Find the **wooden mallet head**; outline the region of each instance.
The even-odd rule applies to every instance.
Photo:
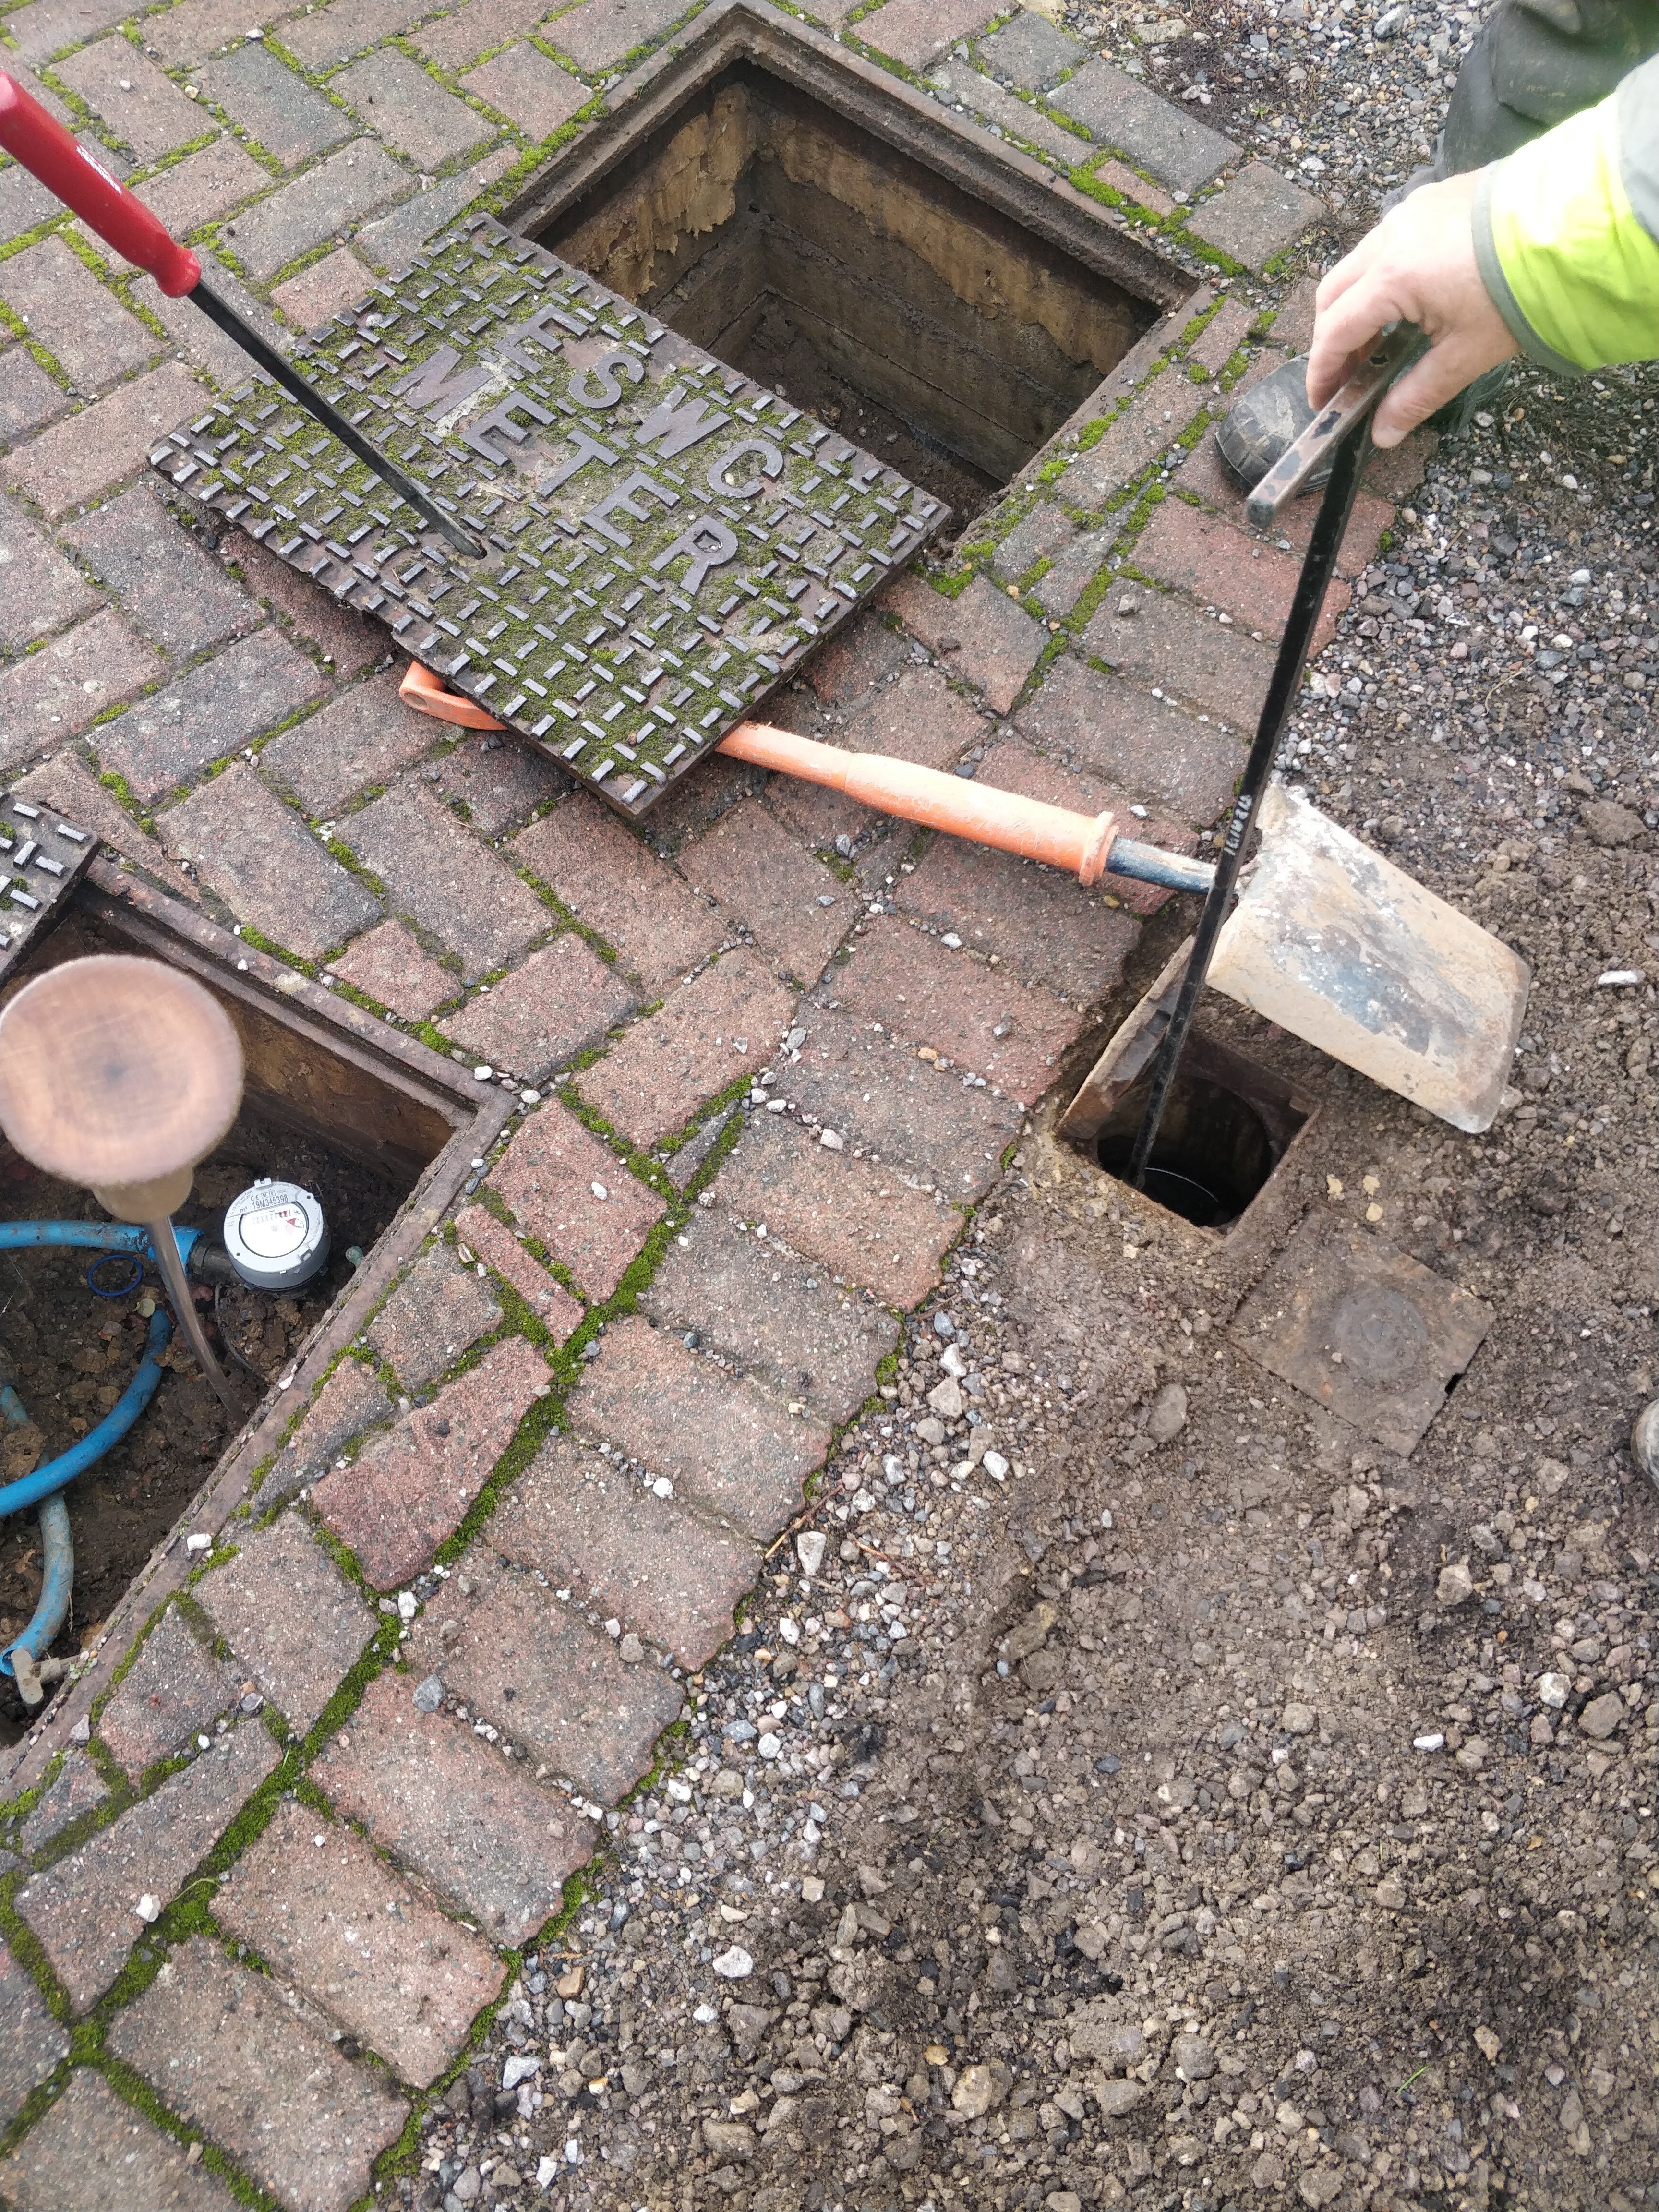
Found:
[[[118,1220],[147,1224],[174,1212],[189,1195],[194,1166],[226,1135],[240,1106],[244,1069],[240,1042],[225,1011],[202,983],[156,961],[124,955],[95,955],[52,969],[24,986],[0,1015],[0,1126],[18,1152],[40,1169],[87,1187]]]

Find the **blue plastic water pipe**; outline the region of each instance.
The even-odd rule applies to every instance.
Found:
[[[42,1590],[33,1617],[21,1636],[0,1652],[0,1674],[15,1675],[14,1654],[22,1649],[36,1662],[48,1650],[67,1615],[72,1588],[73,1552],[67,1509],[60,1494],[66,1485],[118,1443],[147,1407],[161,1379],[160,1357],[173,1335],[173,1319],[163,1304],[157,1303],[139,1368],[113,1408],[75,1445],[11,1484],[0,1486],[0,1516],[40,1505],[43,1565]],[[146,1230],[129,1224],[71,1221],[26,1221],[0,1224],[0,1249],[31,1247],[64,1247],[131,1252],[155,1264]],[[12,1426],[21,1426],[29,1419],[12,1384],[0,1384],[0,1413]],[[202,1232],[187,1229],[177,1231],[180,1255],[186,1259]]]

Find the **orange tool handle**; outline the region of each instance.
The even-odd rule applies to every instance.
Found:
[[[165,295],[183,296],[194,289],[201,276],[197,255],[176,241],[150,209],[105,173],[96,161],[10,75],[0,70],[0,147],[52,191],[96,234],[130,262],[150,273]]]
[[[1097,884],[1105,870],[1115,833],[1115,817],[1109,811],[1093,818],[1000,788],[898,759],[866,753],[853,753],[759,723],[746,723],[729,732],[715,750],[789,775],[842,791],[871,809],[1066,870],[1086,887]]]
[[[1132,872],[1154,881],[1202,889],[1194,864],[1117,839],[1115,817],[1109,811],[1091,817],[997,787],[887,757],[847,751],[760,723],[743,723],[714,750],[767,769],[839,790],[874,810],[1065,870],[1087,888],[1097,884],[1111,861],[1115,842],[1121,860],[1146,852],[1156,873],[1136,865]],[[478,729],[501,729],[505,726],[477,704],[450,690],[423,665],[412,661],[400,685],[400,697],[412,708],[452,722]]]

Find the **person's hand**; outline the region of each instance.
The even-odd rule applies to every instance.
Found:
[[[1386,325],[1400,319],[1418,324],[1431,340],[1431,349],[1389,391],[1374,416],[1370,433],[1377,447],[1389,448],[1484,372],[1519,350],[1480,276],[1474,244],[1473,216],[1478,172],[1419,187],[1389,213],[1323,280],[1316,294],[1316,316],[1307,375],[1309,402],[1316,409],[1325,404],[1352,374]]]

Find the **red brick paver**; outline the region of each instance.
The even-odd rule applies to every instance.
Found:
[[[415,32],[413,41],[428,57],[447,70],[457,69],[480,53],[501,46],[520,33],[534,29],[549,11],[548,0],[469,0]]]
[[[589,88],[535,48],[521,42],[469,74],[463,81],[465,88],[504,115],[536,140],[546,140],[592,97]],[[533,20],[540,13],[540,0],[532,9],[525,10]]]
[[[217,2175],[201,2163],[191,2164],[184,2144],[161,2131],[117,2094],[100,2075],[82,2067],[71,2074],[68,2087],[32,2131],[0,2163],[0,2192],[9,2202],[51,2212],[72,2205],[80,2212],[234,2212],[237,2200]]]
[[[267,175],[234,139],[227,136],[134,187],[136,196],[143,201],[176,235],[185,235],[243,202],[267,185]],[[184,10],[175,8],[167,14],[171,22]]]
[[[1017,719],[1017,728],[1036,746],[1098,773],[1130,798],[1166,810],[1195,827],[1213,822],[1230,803],[1248,749],[1240,737],[1127,683],[1103,675],[1068,655]],[[1166,663],[1184,643],[1193,649],[1181,667],[1182,689],[1202,684],[1206,698],[1225,698],[1230,713],[1250,726],[1255,708],[1244,685],[1259,673],[1264,693],[1267,677],[1266,647],[1255,646],[1182,605],[1142,593],[1139,629],[1121,622],[1109,641],[1139,676],[1176,682]],[[1235,675],[1241,688],[1229,689],[1226,675]]]
[[[727,933],[720,917],[600,803],[580,792],[532,824],[514,842],[514,857],[552,888],[562,902],[618,951],[624,967],[654,994],[717,951]]]
[[[1131,400],[1095,444],[1068,468],[1056,489],[1067,504],[1099,508],[1142,472],[1152,461],[1173,444],[1206,402],[1204,392],[1178,368],[1164,371]]]
[[[448,1033],[488,1063],[537,1081],[605,1036],[633,1008],[634,995],[617,971],[597,955],[578,933],[570,929],[472,1000],[444,1024]]]
[[[149,448],[201,407],[205,390],[179,363],[168,361],[42,434],[30,444],[14,452],[0,467],[0,479],[28,493],[51,520],[143,466]]]
[[[238,586],[173,519],[152,483],[143,483],[68,526],[63,533],[101,580],[119,594],[125,614],[167,653],[185,657],[260,624],[263,616],[258,602]]]
[[[422,1618],[410,1642],[411,1667],[439,1674],[447,1692],[560,1771],[591,1798],[612,1805],[649,1762],[651,1745],[679,1712],[683,1700],[680,1687],[652,1665],[624,1666],[611,1639],[533,1577],[474,1554],[468,1560],[468,1594],[459,1574]],[[447,1621],[455,1624],[449,1636],[439,1634]]]
[[[108,706],[135,693],[162,673],[161,661],[108,610],[101,610],[77,627],[47,641],[40,649],[0,673],[0,769],[8,769],[77,734]]]
[[[30,2093],[52,2072],[70,2048],[68,2030],[52,2017],[33,1978],[3,1943],[0,1942],[0,2110],[8,2126]],[[5,2165],[0,2162],[0,2178],[5,2175]]]
[[[311,813],[320,816],[337,814],[356,793],[368,786],[386,782],[429,750],[435,740],[434,723],[404,706],[398,697],[398,671],[394,670],[332,697],[315,714],[281,733],[262,750],[261,768],[295,796]],[[327,602],[313,586],[308,596]],[[254,578],[258,588],[266,588],[263,575]]]
[[[385,47],[331,80],[331,91],[350,105],[371,128],[424,170],[432,170],[475,150],[494,135],[494,126],[464,102],[445,92],[410,58],[393,47]]]
[[[341,1447],[389,1415],[392,1404],[378,1376],[355,1358],[346,1358],[328,1376],[295,1433],[262,1481],[256,1497],[256,1510],[263,1511],[289,1498],[301,1486],[319,1480]]]
[[[112,1982],[145,1927],[136,1909],[147,1894],[165,1905],[176,1896],[194,1868],[277,1761],[277,1747],[264,1727],[257,1720],[244,1723],[148,1797],[28,1883],[17,1897],[17,1910],[39,1941],[76,2011],[85,2011]]]
[[[100,604],[96,592],[14,502],[0,498],[0,562],[7,570],[7,591],[0,604],[0,649],[15,651]]]
[[[136,1778],[153,1762],[171,1757],[188,1747],[199,1732],[209,1730],[239,1694],[233,1672],[204,1650],[174,1606],[169,1606],[146,1640],[99,1720],[99,1737],[131,1775]]]
[[[82,390],[95,392],[155,360],[163,343],[110,295],[60,236],[52,235],[0,264],[0,295]]]
[[[762,951],[804,986],[815,982],[859,908],[856,893],[799,847],[763,805],[745,799],[728,811],[707,835],[682,849],[679,866],[692,882],[712,896],[751,933]]]
[[[68,1752],[56,1778],[41,1794],[23,1825],[21,1836],[21,1848],[27,1856],[34,1856],[74,1821],[99,1806],[111,1794],[110,1786],[88,1753],[72,1749]]]
[[[1138,937],[1138,926],[1121,908],[1115,909],[1058,871],[956,839],[939,836],[913,873],[901,878],[895,895],[898,908],[959,937],[975,951],[997,952],[1020,975],[1078,1002],[1102,999],[1121,979],[1123,962]]]
[[[273,794],[252,769],[239,761],[161,817],[158,826],[165,846],[177,860],[191,859],[202,879],[262,933],[303,957],[314,960],[380,919],[380,907],[361,880],[330,854],[297,813]],[[272,638],[284,657],[294,652],[284,641]],[[112,737],[109,750],[118,760],[123,754]]]
[[[513,1233],[482,1206],[470,1206],[457,1217],[455,1224],[459,1243],[519,1292],[558,1342],[563,1342],[585,1319],[585,1309],[518,1240]]]
[[[548,1373],[542,1355],[526,1339],[511,1336],[489,1349],[477,1365],[447,1385],[424,1407],[413,1408],[390,1431],[372,1440],[353,1466],[330,1473],[314,1492],[318,1510],[333,1532],[355,1550],[368,1580],[386,1589],[419,1571],[438,1544],[454,1531],[487,1480]]]
[[[900,615],[907,628],[933,652],[945,653],[950,673],[979,686],[996,713],[1008,712],[1048,641],[1045,629],[983,576],[975,576],[957,599],[945,599],[917,577],[907,573],[885,594],[885,604]]]
[[[975,961],[964,951],[953,951],[894,916],[872,921],[836,983],[839,999],[854,1013],[880,1021],[902,1039],[930,1046],[957,1066],[978,1073],[1023,1103],[1030,1104],[1055,1079],[1061,1056],[1081,1025],[1075,1013],[1048,992],[1021,984],[1013,975]]]
[[[1263,638],[1276,641],[1286,619],[1300,573],[1301,561],[1178,499],[1163,501],[1135,544],[1135,564],[1156,580],[1187,592],[1201,604],[1223,609],[1238,624]],[[1348,585],[1334,579],[1326,595],[1310,653],[1316,655],[1328,641],[1350,596]]]
[[[266,1962],[416,2087],[428,2085],[454,2056],[480,2009],[499,1996],[506,1970],[486,1944],[444,1916],[350,1831],[291,1801],[284,1804],[219,1891],[215,1916],[228,1932],[251,1945]]]
[[[826,1150],[811,1133],[764,1116],[746,1132],[716,1187],[720,1200],[732,1218],[762,1224],[841,1278],[872,1290],[884,1300],[905,1309],[915,1305],[933,1286],[945,1251],[960,1227],[961,1216],[917,1189],[896,1170]]]
[[[373,1322],[367,1334],[370,1346],[388,1362],[405,1389],[420,1390],[461,1357],[477,1338],[500,1324],[501,1309],[495,1294],[440,1243],[422,1254]]]
[[[601,1356],[590,1365],[568,1405],[573,1431],[605,1437],[757,1539],[768,1541],[798,1509],[805,1478],[821,1461],[830,1442],[828,1425],[815,1418],[792,1417],[750,1383],[734,1380],[711,1360],[684,1346],[676,1335],[633,1317],[613,1324],[604,1339]]]
[[[660,33],[687,11],[686,0],[583,0],[583,3],[558,16],[547,30],[548,38],[589,75],[598,75]]]
[[[700,1666],[732,1635],[734,1605],[753,1583],[763,1562],[758,1546],[688,1514],[674,1499],[659,1499],[640,1477],[563,1437],[555,1437],[520,1479],[490,1525],[489,1544],[514,1565],[537,1570],[603,1617],[615,1617],[690,1668]]]
[[[995,0],[887,0],[887,5],[860,19],[856,33],[862,41],[919,70],[955,41],[979,31],[1000,11]]]
[[[459,957],[468,981],[512,961],[552,926],[554,916],[497,855],[481,845],[449,811],[419,787],[404,781],[340,824],[338,834],[386,884],[390,906],[410,916]]]
[[[372,1683],[348,1728],[329,1741],[312,1772],[343,1814],[363,1824],[371,1839],[480,1920],[500,1942],[518,1944],[558,1910],[562,1881],[590,1856],[599,1832],[564,1800],[537,1787],[521,1764],[507,1760],[463,1720],[420,1711],[411,1704],[412,1678],[388,1672]]]
[[[231,1962],[199,1935],[182,1946],[137,2002],[117,2017],[109,2032],[109,2048],[145,2077],[167,2104],[231,2152],[291,2212],[343,2212],[369,2188],[372,2161],[401,2132],[408,2106],[374,2068],[343,2058],[327,2035],[291,2008],[280,1985]]]
[[[953,767],[972,746],[984,741],[988,726],[981,712],[935,669],[907,667],[894,679],[847,708],[839,741],[849,749],[893,756],[939,769]],[[952,673],[969,673],[957,667],[958,654],[947,655],[945,666]]]
[[[739,1372],[752,1373],[780,1402],[805,1401],[823,1419],[836,1424],[848,1419],[870,1394],[876,1367],[896,1341],[896,1324],[890,1314],[832,1284],[820,1268],[738,1229],[719,1212],[700,1212],[684,1235],[676,1238],[640,1304],[650,1317],[678,1330],[697,1329],[702,1344],[735,1362]]]
[[[911,1187],[935,1185],[947,1195],[965,1202],[979,1197],[998,1175],[1002,1153],[1024,1120],[1018,1103],[919,1056],[914,1045],[842,1012],[808,1007],[800,1018],[806,1033],[798,1061],[780,1071],[773,1092],[784,1098],[817,1139],[826,1128],[853,1153],[864,1152],[876,1166],[907,1171]]]
[[[539,806],[568,789],[566,774],[544,754],[510,734],[482,733],[465,737],[436,763],[439,787],[447,798],[465,809],[465,818],[480,836],[493,841],[520,827]]]
[[[374,288],[374,277],[365,264],[349,248],[342,247],[273,289],[272,301],[299,331],[314,330],[337,313],[363,298]]]
[[[590,1297],[609,1298],[665,1209],[663,1201],[630,1174],[622,1162],[561,1105],[545,1104],[526,1121],[489,1181],[528,1231],[540,1241]]]
[[[100,760],[122,775],[139,799],[152,800],[187,781],[211,763],[251,741],[324,688],[324,680],[313,664],[272,626],[238,641],[101,727],[97,739]]]
[[[356,940],[336,963],[333,973],[383,1006],[410,1020],[424,1019],[441,1002],[459,994],[460,979],[427,952],[404,924],[386,921]]]
[[[374,1627],[374,1617],[358,1590],[343,1577],[298,1516],[289,1511],[268,1528],[240,1539],[239,1556],[198,1584],[193,1595],[267,1697],[301,1733],[313,1725],[347,1671],[355,1664]]]
[[[684,1126],[699,1106],[743,1073],[759,1073],[789,1025],[793,994],[767,975],[754,954],[740,949],[728,954],[672,996],[657,1012],[637,1023],[611,1052],[579,1079],[583,1093],[607,1120],[643,1146]]]

